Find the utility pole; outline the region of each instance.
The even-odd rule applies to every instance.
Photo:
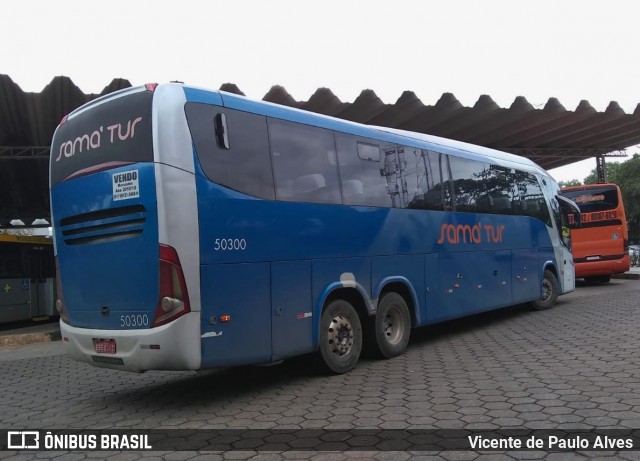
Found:
[[[602,182],[602,183],[606,182],[606,173],[605,160],[605,156],[600,154],[596,156],[596,174],[597,182]]]

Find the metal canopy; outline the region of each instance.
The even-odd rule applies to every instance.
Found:
[[[405,91],[394,104],[384,104],[373,90],[364,90],[352,103],[342,102],[328,88],[320,88],[306,101],[296,101],[282,86],[273,86],[263,100],[362,123],[415,131],[472,143],[505,151],[528,157],[546,169],[562,166],[587,158],[601,156],[624,155],[624,149],[640,143],[640,103],[632,114],[627,114],[613,100],[604,112],[598,112],[584,99],[574,111],[567,111],[556,98],[550,98],[542,109],[536,109],[523,97],[517,97],[509,108],[501,108],[488,95],[482,95],[473,107],[464,107],[452,93],[444,93],[434,106],[425,105],[412,91]],[[56,77],[39,93],[25,93],[6,75],[0,75],[0,227],[6,227],[11,220],[20,219],[28,225],[38,218],[49,219],[48,172],[49,146],[54,130],[62,117],[84,103],[117,90],[132,86],[128,80],[115,79],[98,94],[85,94],[67,77]],[[244,94],[235,84],[225,84],[219,89],[238,94]]]

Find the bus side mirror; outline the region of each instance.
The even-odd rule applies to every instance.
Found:
[[[572,212],[568,212],[566,215],[567,219],[568,227],[572,229],[576,229],[581,227],[581,215],[580,213]]]
[[[566,217],[566,221],[569,228],[575,229],[581,227],[581,212],[579,208],[576,203],[569,199],[560,195],[556,195],[556,198],[560,207],[561,213]]]

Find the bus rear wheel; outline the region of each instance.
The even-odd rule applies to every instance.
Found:
[[[324,310],[321,317],[320,334],[320,356],[325,367],[331,373],[340,374],[348,372],[354,368],[358,361],[362,350],[362,328],[358,314],[352,305],[347,301],[339,299],[331,302]]]
[[[400,355],[404,353],[407,347],[409,341],[411,328],[411,320],[409,310],[404,299],[400,294],[394,292],[390,292],[383,295],[378,307],[377,312],[375,317],[371,319],[367,325],[367,344],[368,348],[375,356],[383,358],[392,358]]]
[[[558,295],[558,282],[554,272],[545,269],[542,284],[542,293],[541,298],[530,303],[535,310],[545,310],[551,308],[556,302]]]

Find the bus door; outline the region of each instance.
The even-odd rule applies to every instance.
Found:
[[[581,214],[577,205],[572,201],[559,195],[556,195],[560,209],[560,232],[562,252],[563,282],[563,292],[569,292],[575,290],[575,265],[573,259],[572,252],[571,229],[580,227],[580,220]]]
[[[271,362],[272,355],[271,342],[271,315],[268,301],[270,297],[270,263],[257,263],[205,264],[201,268],[202,298],[202,329],[201,333],[202,343],[202,368]]]
[[[53,315],[54,302],[54,281],[52,277],[51,271],[54,270],[51,266],[47,247],[36,247],[28,258],[28,271],[30,278],[31,304],[31,317],[38,317],[49,316]]]
[[[34,250],[28,255],[27,262],[27,268],[30,279],[31,295],[31,318],[40,315],[40,307],[41,303],[39,286],[45,281],[42,276],[42,263],[38,254]]]
[[[271,284],[272,328],[271,336],[272,348],[272,360],[279,360],[288,357],[313,351],[313,332],[312,275],[311,261],[305,261],[280,261],[271,263]]]
[[[29,279],[15,278],[10,279],[0,279],[0,322],[10,322],[28,319],[31,317],[31,297]]]
[[[25,266],[27,262],[24,257],[25,253],[25,246],[16,244],[1,244],[2,253],[0,259],[0,322],[10,322],[29,319],[31,314],[31,297],[29,279],[25,277],[27,273]]]

